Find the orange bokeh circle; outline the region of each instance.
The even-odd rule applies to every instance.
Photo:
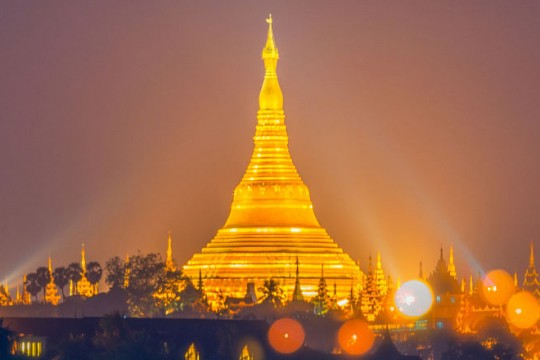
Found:
[[[482,283],[482,292],[486,301],[493,305],[500,306],[506,304],[515,291],[515,287],[513,277],[503,270],[492,270],[484,276]]]
[[[338,334],[338,342],[341,348],[347,353],[353,355],[361,355],[367,353],[373,345],[375,338],[373,332],[369,329],[368,325],[365,321],[358,319],[353,319],[344,323],[340,328]]]
[[[304,344],[305,334],[303,327],[298,321],[288,318],[284,318],[276,321],[272,324],[268,332],[268,340],[273,349],[280,353],[287,354],[294,353]]]
[[[509,322],[518,328],[523,329],[529,328],[535,325],[538,321],[540,317],[540,306],[535,296],[528,292],[520,292],[513,295],[508,302],[506,309]]]

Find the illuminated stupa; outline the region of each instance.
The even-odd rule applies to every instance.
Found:
[[[292,161],[288,148],[288,137],[284,120],[283,97],[278,81],[276,70],[279,53],[274,41],[270,16],[267,41],[262,53],[265,69],[264,81],[260,93],[253,153],[245,174],[234,192],[234,197],[229,216],[223,228],[219,230],[212,241],[184,265],[183,272],[195,280],[201,271],[208,297],[211,302],[221,293],[226,296],[243,297],[246,293],[247,283],[254,283],[256,289],[262,286],[264,281],[272,278],[278,281],[290,301],[293,295],[296,279],[296,263],[298,258],[299,270],[299,281],[303,295],[308,300],[317,294],[321,265],[324,264],[326,281],[337,284],[337,295],[340,300],[348,297],[352,285],[356,288],[361,286],[362,272],[352,260],[330,237],[325,229],[321,227],[314,213],[308,189],[300,177]]]

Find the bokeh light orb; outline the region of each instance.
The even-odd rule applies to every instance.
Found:
[[[273,349],[280,353],[286,354],[290,354],[295,352],[303,345],[305,337],[305,333],[301,324],[296,320],[288,318],[284,318],[276,321],[270,327],[268,334],[268,340]]]
[[[338,332],[338,342],[340,346],[347,354],[354,355],[361,355],[367,353],[373,345],[375,338],[375,336],[365,321],[358,319],[352,319],[344,323],[340,328]]]
[[[508,317],[508,321],[515,326],[521,329],[529,328],[535,325],[538,321],[540,317],[540,306],[535,296],[528,292],[523,291],[512,295],[507,304],[506,311]]]
[[[486,274],[482,281],[482,292],[486,301],[495,306],[501,306],[506,304],[515,291],[515,285],[512,276],[503,270],[497,269],[498,270],[493,270]]]
[[[430,286],[426,282],[419,280],[411,280],[402,284],[395,294],[394,299],[397,309],[403,314],[409,317],[418,317],[424,315],[430,310],[433,303],[433,293]]]

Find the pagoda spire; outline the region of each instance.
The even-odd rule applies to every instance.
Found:
[[[424,275],[422,262],[420,260],[419,265],[419,279],[424,280],[425,280],[425,275]]]
[[[279,84],[276,71],[279,54],[278,50],[275,44],[272,27],[272,17],[271,16],[266,20],[269,26],[266,44],[262,52],[262,58],[264,62],[265,70],[264,82],[259,97],[260,110],[283,110],[283,96]]]
[[[169,271],[174,271],[175,269],[175,267],[172,255],[172,243],[171,232],[169,229],[168,236],[168,242],[166,254],[166,269]]]
[[[450,245],[449,254],[448,273],[449,271],[450,276],[451,276],[455,279],[457,279],[456,266],[455,268],[454,259],[454,250],[452,245]]]
[[[77,290],[77,294],[86,297],[90,297],[95,295],[94,287],[90,284],[87,278],[86,274],[87,270],[86,265],[86,256],[85,245],[83,242],[81,252],[81,279],[77,282],[76,286]]]
[[[382,266],[381,255],[379,251],[377,253],[377,261],[375,269],[375,274],[374,272],[376,285],[379,291],[382,295],[386,295],[388,292],[388,286],[385,274],[384,273]]]
[[[51,257],[49,255],[48,260],[48,269],[50,278],[49,282],[46,286],[45,291],[45,301],[53,305],[57,305],[60,299],[60,295],[58,294],[58,290],[55,283],[53,274]]]
[[[31,303],[31,298],[30,294],[27,290],[27,278],[26,274],[23,274],[22,296],[22,303],[26,305],[32,304]]]
[[[529,267],[533,268],[534,266],[535,268],[535,263],[534,248],[534,244],[531,240],[530,245],[530,250]]]
[[[85,249],[85,245],[83,242],[81,252],[81,270],[82,274],[86,274],[86,266]]]
[[[299,277],[299,260],[297,256],[296,259],[296,272],[295,285],[294,287],[292,301],[304,301],[304,298],[301,289]]]

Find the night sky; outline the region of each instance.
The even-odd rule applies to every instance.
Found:
[[[530,240],[540,245],[540,2],[528,1],[438,1],[214,1],[132,1],[106,2],[87,1],[5,2],[0,3],[0,278],[15,286],[25,272],[32,272],[52,255],[54,267],[78,260],[81,243],[86,243],[88,260],[104,261],[112,256],[160,251],[164,255],[168,230],[172,230],[174,256],[181,265],[210,241],[227,217],[234,187],[238,184],[251,156],[263,67],[261,56],[267,33],[266,17],[272,12],[276,42],[281,55],[278,67],[293,160],[311,193],[317,218],[338,244],[366,269],[368,256],[380,250],[385,271],[404,280],[417,275],[420,260],[426,273],[432,272],[442,244],[446,253],[453,242],[459,276],[500,267],[522,274],[528,262]]]

